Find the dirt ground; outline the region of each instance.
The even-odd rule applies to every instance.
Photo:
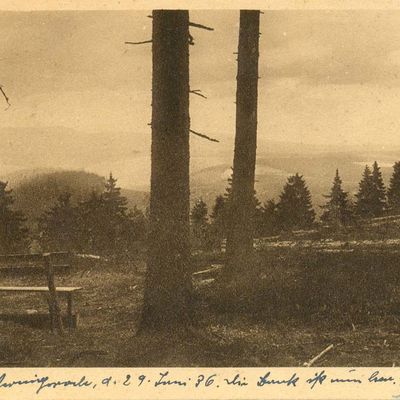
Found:
[[[295,321],[255,321],[249,316],[213,313],[203,304],[199,304],[196,316],[199,322],[198,327],[190,334],[166,337],[155,335],[151,337],[136,337],[136,331],[141,308],[144,272],[144,262],[138,262],[134,267],[94,267],[77,270],[58,278],[57,285],[83,286],[83,291],[76,296],[75,306],[81,316],[78,329],[61,336],[51,333],[47,326],[35,327],[15,321],[0,321],[0,366],[47,367],[112,367],[135,366],[213,366],[217,367],[228,366],[301,366],[332,343],[335,347],[315,365],[334,366],[391,366],[400,364],[400,322],[395,316],[360,326],[347,326],[336,330],[316,320],[306,324]],[[19,313],[24,310],[35,309],[41,312],[47,312],[46,301],[39,294],[1,294],[0,305],[2,312]],[[39,277],[2,276],[1,285],[11,285],[39,284]],[[65,309],[64,300],[59,299]]]

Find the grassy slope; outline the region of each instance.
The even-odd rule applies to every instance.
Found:
[[[133,266],[96,266],[82,268],[58,279],[58,284],[79,285],[84,287],[84,291],[76,298],[76,305],[80,312],[81,318],[79,329],[62,337],[52,334],[46,329],[33,328],[19,323],[0,321],[0,366],[44,366],[48,367],[75,366],[222,366],[298,366],[310,359],[332,342],[336,348],[319,362],[327,366],[369,366],[374,365],[389,366],[400,361],[400,333],[396,328],[398,321],[396,317],[381,318],[378,325],[373,321],[357,325],[355,331],[351,325],[328,325],[315,319],[305,322],[297,320],[255,320],[251,314],[218,314],[202,302],[198,306],[199,327],[189,336],[171,336],[167,338],[158,336],[139,338],[135,336],[142,298],[144,263],[139,261]],[[36,295],[8,295],[1,298],[1,310],[18,311],[35,308],[46,311],[45,300]],[[2,276],[2,284],[38,284],[41,279],[33,277]]]

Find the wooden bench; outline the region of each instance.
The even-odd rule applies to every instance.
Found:
[[[46,265],[46,257],[50,257],[52,267],[60,271],[72,268],[72,256],[70,252],[54,252],[50,253],[17,254],[0,255],[0,271],[19,271],[26,270],[24,271],[45,269]]]
[[[47,293],[51,326],[52,331],[56,327],[61,334],[63,331],[63,326],[60,307],[58,301],[58,294],[65,296],[67,300],[67,322],[69,329],[76,328],[78,321],[77,314],[73,314],[73,294],[83,288],[79,287],[56,287],[54,280],[54,271],[57,269],[71,268],[71,255],[67,252],[59,252],[55,253],[33,254],[22,254],[0,255],[0,271],[32,270],[36,270],[42,273],[45,272],[47,277],[47,286],[0,286],[0,293]]]

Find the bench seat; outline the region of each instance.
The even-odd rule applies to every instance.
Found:
[[[66,295],[67,305],[67,318],[68,324],[70,329],[77,327],[78,321],[78,314],[73,315],[73,294],[78,291],[82,290],[82,287],[55,287],[55,293]],[[49,287],[45,286],[13,286],[1,287],[0,285],[0,293],[8,293],[12,292],[17,293],[50,293]]]
[[[49,292],[49,288],[45,286],[41,287],[31,287],[25,286],[23,287],[18,286],[14,287],[0,287],[0,292],[4,291],[7,292]],[[82,290],[82,287],[56,287],[56,291],[59,292],[69,293],[77,291]]]

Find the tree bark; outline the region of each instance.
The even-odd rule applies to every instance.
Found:
[[[189,13],[185,10],[153,10],[153,28],[152,41],[153,63],[152,98],[152,124],[150,224],[148,256],[145,291],[141,330],[167,330],[190,323],[192,315],[191,308],[191,298],[192,290],[190,266],[189,189]]]
[[[228,273],[241,268],[248,262],[253,251],[254,223],[255,206],[254,201],[254,188],[256,153],[257,118],[258,80],[259,36],[259,20],[260,12],[256,10],[240,10],[240,17],[236,103],[236,128],[231,197],[229,227],[227,234],[227,243],[226,250]]]

